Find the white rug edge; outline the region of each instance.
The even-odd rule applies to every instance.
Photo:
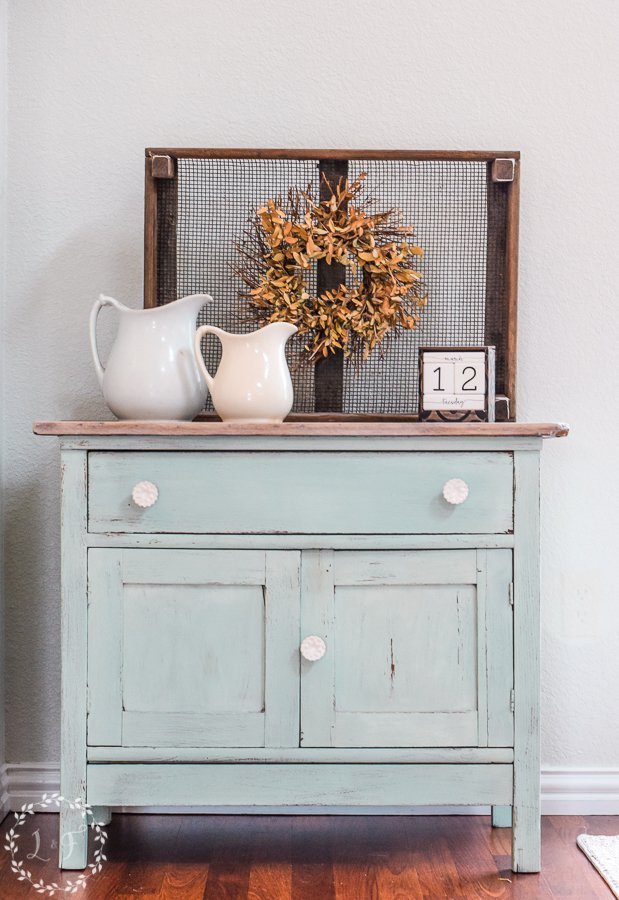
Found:
[[[619,835],[615,836],[594,835],[585,833],[578,836],[576,840],[578,846],[603,879],[615,897],[619,899]],[[612,840],[616,845],[616,850],[613,870],[609,870],[608,866],[609,862],[608,853],[604,853],[604,841]],[[599,845],[603,849],[600,854]],[[610,859],[611,865],[614,860]]]

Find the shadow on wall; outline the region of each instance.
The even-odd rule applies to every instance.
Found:
[[[88,320],[93,303],[101,292],[115,296],[129,307],[140,308],[143,302],[142,278],[143,274],[142,231],[129,232],[100,223],[94,223],[87,233],[75,235],[38,266],[35,260],[31,269],[32,276],[8,307],[6,321],[7,337],[13,347],[8,355],[14,358],[8,369],[18,380],[17,390],[27,382],[32,394],[32,405],[40,417],[75,418],[93,418],[106,414],[92,363],[88,340]],[[117,323],[103,314],[100,325],[101,356],[105,360]]]
[[[92,362],[88,339],[88,321],[91,307],[101,290],[112,294],[138,308],[142,301],[142,234],[94,221],[91,228],[70,238],[52,255],[43,259],[40,249],[28,268],[15,264],[15,272],[26,272],[6,309],[6,365],[4,455],[5,481],[4,505],[5,543],[7,758],[10,762],[56,761],[59,757],[60,588],[60,472],[57,440],[32,435],[32,422],[36,419],[106,418],[111,416],[102,398]],[[117,325],[111,315],[101,319],[101,355],[105,361]],[[136,217],[125,212],[110,219],[120,223]]]
[[[6,667],[6,705],[7,761],[12,762],[55,760],[59,758],[59,741],[60,609],[59,580],[60,558],[58,529],[53,526],[59,519],[60,484],[43,477],[30,477],[25,481],[6,490],[4,498],[5,531]],[[59,457],[57,449],[50,446],[51,469],[57,468]]]

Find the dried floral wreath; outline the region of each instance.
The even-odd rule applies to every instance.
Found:
[[[422,276],[414,264],[415,259],[423,255],[422,249],[405,240],[412,234],[412,227],[397,224],[397,209],[374,213],[371,198],[360,196],[364,173],[351,183],[342,179],[326,199],[316,201],[310,190],[290,189],[286,204],[280,199],[269,199],[257,212],[243,243],[237,247],[243,261],[235,270],[249,289],[244,295],[257,313],[261,325],[282,320],[297,325],[300,335],[306,335],[306,350],[314,361],[340,349],[348,356],[359,351],[365,359],[391,330],[399,326],[410,331],[420,323],[415,310],[427,303],[427,296],[422,289]],[[356,277],[355,284],[339,286],[313,297],[308,288],[308,269],[318,260],[347,267]]]

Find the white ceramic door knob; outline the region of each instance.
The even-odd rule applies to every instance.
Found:
[[[141,481],[135,485],[132,491],[132,498],[135,504],[141,508],[148,508],[154,505],[158,498],[159,494],[157,486],[153,483],[149,481]]]
[[[454,478],[449,480],[444,484],[442,492],[444,498],[449,504],[456,505],[463,503],[467,498],[469,494],[469,488],[464,480],[458,478]]]
[[[326,645],[324,640],[318,636],[312,635],[305,638],[300,645],[300,651],[302,656],[309,661],[316,661],[322,658],[326,652]]]

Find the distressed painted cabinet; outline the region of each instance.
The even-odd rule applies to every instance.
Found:
[[[37,433],[60,435],[63,481],[62,586],[62,794],[86,800],[104,820],[112,807],[191,806],[205,807],[491,805],[495,825],[513,824],[513,869],[539,870],[539,460],[542,438],[566,433],[565,426],[290,423],[271,430],[206,423],[115,423],[37,423]],[[83,868],[88,847],[79,811],[61,812],[61,865]],[[455,491],[448,490],[453,478],[466,483]]]

